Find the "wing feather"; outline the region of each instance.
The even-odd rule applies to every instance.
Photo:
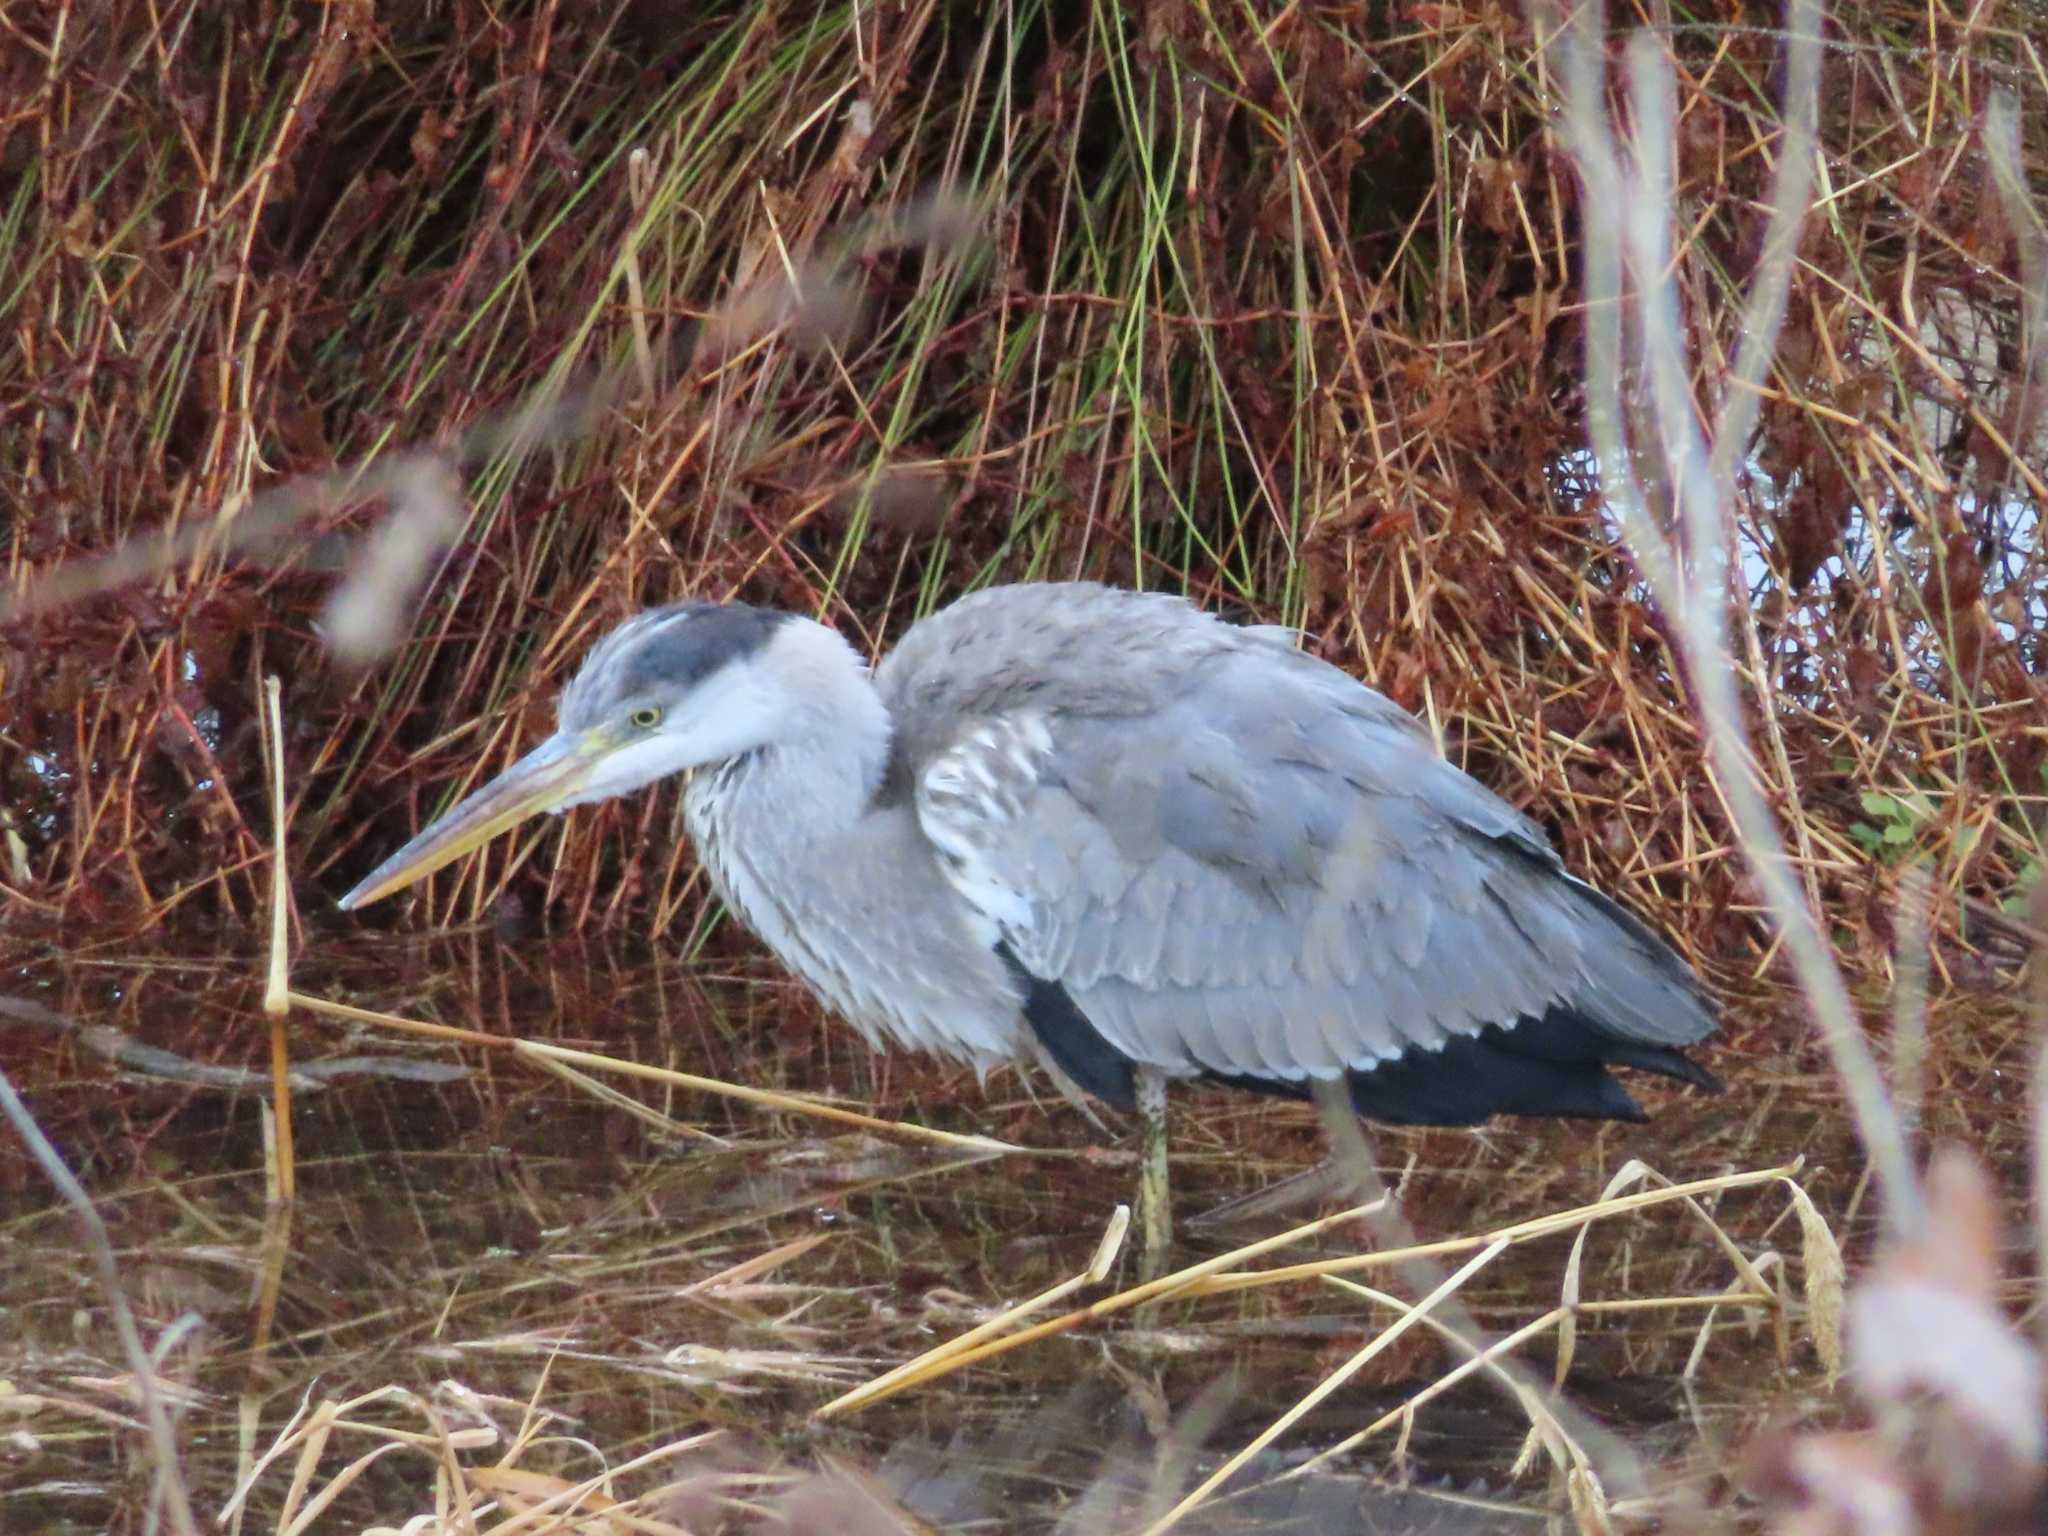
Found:
[[[916,674],[895,680],[899,696],[923,700],[909,786],[919,820],[954,883],[1031,975],[1058,983],[1111,1044],[1134,1060],[1167,1069],[1294,1081],[1359,1069],[1567,1005],[1619,1040],[1682,1045],[1712,1028],[1686,966],[1634,918],[1566,873],[1536,826],[1437,755],[1413,717],[1337,670],[1258,635],[1147,600],[1134,610],[1151,629],[1090,644],[1041,637],[1032,687],[948,684],[974,703],[944,729]],[[1117,678],[1070,674],[1083,663]]]

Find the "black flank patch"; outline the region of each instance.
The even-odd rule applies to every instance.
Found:
[[[1096,1030],[1060,984],[1033,975],[1022,966],[1007,944],[998,943],[996,953],[1024,989],[1023,1013],[1037,1039],[1060,1068],[1082,1089],[1118,1109],[1128,1112],[1135,1107],[1134,1062],[1113,1046]]]
[[[1640,1121],[1647,1115],[1606,1068],[1617,1065],[1673,1077],[1714,1093],[1722,1090],[1718,1079],[1674,1049],[1615,1039],[1569,1009],[1559,1007],[1509,1027],[1489,1026],[1474,1036],[1454,1039],[1437,1051],[1414,1049],[1397,1059],[1347,1077],[1353,1105],[1366,1118],[1388,1124],[1473,1125],[1499,1114]],[[1253,1091],[1306,1099],[1307,1084],[1230,1074],[1207,1074],[1213,1080]]]

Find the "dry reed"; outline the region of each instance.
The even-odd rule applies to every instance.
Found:
[[[1576,449],[1589,309],[1576,299],[1581,197],[1548,135],[1548,91],[1529,26],[1443,5],[1391,34],[1286,13],[1270,29],[1197,13],[1140,27],[1102,9],[1067,37],[1051,16],[1015,14],[969,44],[923,7],[892,21],[832,10],[786,47],[748,20],[701,19],[653,35],[631,7],[446,36],[393,16],[266,38],[233,12],[191,5],[179,26],[111,25],[32,57],[39,111],[102,125],[50,143],[11,215],[19,344],[0,378],[16,422],[0,467],[27,513],[8,530],[0,699],[13,913],[144,925],[199,908],[252,917],[262,902],[252,666],[284,679],[288,777],[307,879],[337,891],[452,793],[526,744],[591,636],[627,611],[687,591],[819,609],[876,646],[931,603],[986,579],[1079,574],[1186,588],[1223,607],[1307,624],[1320,650],[1429,716],[1463,762],[1548,824],[1574,865],[1658,916],[1700,961],[1733,972],[1767,965],[1775,947],[1735,848],[1655,617]],[[2014,894],[2037,867],[2048,736],[2042,706],[2041,413],[2019,267],[2033,247],[1993,190],[2040,174],[2042,112],[1984,113],[2000,89],[2038,106],[2045,77],[2032,34],[1987,9],[1871,7],[1834,16],[1813,160],[1818,202],[1790,270],[1759,258],[1786,129],[1771,83],[1777,36],[1710,16],[1657,35],[1675,71],[1669,187],[1685,226],[1671,274],[1703,378],[1729,371],[1720,470],[1738,471],[1732,556],[1751,603],[1735,620],[1760,748],[1796,878],[1855,971],[1889,967],[1891,894],[1906,867],[1927,864],[1936,973],[1978,985],[2030,940]],[[571,925],[700,923],[701,889],[663,801],[593,811],[442,883],[422,919],[482,915],[509,887]],[[424,595],[366,616],[320,612],[349,561]],[[1750,273],[1779,272],[1788,310],[1780,347],[1742,350]],[[973,185],[973,241],[960,242],[962,199],[934,216],[927,187]],[[409,635],[396,659],[365,675],[323,645],[357,656]],[[112,570],[75,564],[140,537]],[[858,36],[858,82],[831,63]]]

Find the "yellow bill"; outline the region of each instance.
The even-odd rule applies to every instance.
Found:
[[[342,898],[339,906],[349,911],[385,897],[417,881],[532,816],[561,806],[586,784],[595,765],[616,746],[610,732],[596,729],[575,735],[557,733],[481,789],[429,825]]]

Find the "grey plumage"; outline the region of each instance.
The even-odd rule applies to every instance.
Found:
[[[686,602],[648,611],[618,626],[599,643],[565,692],[558,713],[564,729],[579,730],[600,724],[621,700],[636,700],[661,689],[687,689],[729,666],[750,659],[764,648],[775,630],[793,617],[786,613],[744,605]]]
[[[1714,1022],[1688,967],[1635,917],[1566,872],[1536,825],[1440,757],[1412,716],[1270,629],[1230,626],[1177,599],[1076,583],[994,587],[917,624],[870,675],[843,641],[810,621],[739,607],[681,606],[636,618],[603,642],[566,694],[551,764],[573,750],[610,762],[540,804],[552,809],[695,767],[684,804],[691,833],[723,897],[788,964],[868,1036],[992,1063],[1039,1046],[1112,1098],[1134,1067],[1303,1093],[1311,1079],[1347,1079],[1361,1108],[1391,1119],[1472,1120],[1493,1112],[1632,1114],[1635,1107],[1604,1070],[1614,1063],[1707,1081],[1675,1048],[1704,1039]],[[448,854],[431,828],[348,898],[380,895]]]
[[[1358,1070],[1565,1006],[1617,1041],[1670,1047],[1701,1039],[1713,1025],[1682,962],[1623,910],[1566,873],[1536,826],[1437,755],[1413,717],[1340,672],[1264,633],[1234,629],[1174,600],[1077,587],[1013,587],[973,596],[916,628],[878,670],[875,684],[901,728],[897,750],[926,834],[949,855],[948,876],[1002,934],[1029,973],[1057,980],[1117,1051],[1146,1066],[1291,1082]],[[1035,751],[1019,743],[1020,722],[1036,723]]]

